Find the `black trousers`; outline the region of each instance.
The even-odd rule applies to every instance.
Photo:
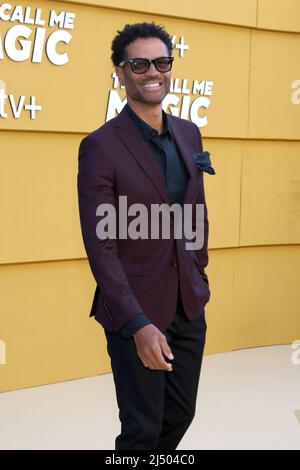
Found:
[[[107,341],[107,350],[110,357],[115,387],[121,425],[121,433],[115,438],[115,450],[175,450],[190,425],[195,414],[197,394],[207,327],[204,308],[199,318],[191,321],[187,318],[183,310],[181,299],[179,294],[176,310],[172,324],[163,332],[166,336],[174,357],[173,363],[173,371],[157,370],[146,368],[138,356],[134,339],[125,339],[119,334],[105,330]]]

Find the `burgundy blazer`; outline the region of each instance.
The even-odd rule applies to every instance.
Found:
[[[195,230],[195,203],[204,203],[204,244],[200,250],[185,250],[185,240],[172,238],[168,239],[114,239],[100,240],[96,233],[96,226],[100,219],[96,214],[97,207],[103,203],[115,204],[117,218],[119,213],[117,201],[120,195],[127,196],[127,205],[138,203],[144,204],[149,212],[152,204],[170,203],[165,184],[146,142],[125,108],[123,108],[119,115],[89,134],[81,141],[79,149],[77,183],[80,220],[84,244],[91,269],[97,284],[90,314],[106,329],[114,332],[118,331],[136,314],[144,312],[153,324],[163,331],[170,325],[175,314],[178,290],[180,286],[183,306],[189,319],[195,319],[203,313],[203,309],[210,297],[209,284],[205,269],[208,263],[207,243],[208,239],[208,222],[202,171],[198,171],[191,155],[203,151],[201,134],[197,126],[193,123],[168,114],[168,119],[177,145],[186,165],[189,175],[184,201],[185,204],[193,204],[193,230]]]

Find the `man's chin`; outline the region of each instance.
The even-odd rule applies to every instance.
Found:
[[[143,96],[141,100],[142,103],[150,105],[156,105],[161,104],[164,98],[160,96],[161,97],[145,97]]]

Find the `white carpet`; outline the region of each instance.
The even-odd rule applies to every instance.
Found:
[[[254,348],[204,357],[199,389],[196,417],[181,442],[177,450],[213,449],[300,449],[300,365],[293,364],[291,359],[293,351],[290,345],[272,347]],[[0,449],[114,449],[114,440],[120,428],[112,374],[107,374],[94,377],[0,394]]]

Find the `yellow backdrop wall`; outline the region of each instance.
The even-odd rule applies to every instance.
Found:
[[[242,348],[291,342],[300,338],[299,244],[300,162],[300,5],[298,0],[285,0],[283,9],[281,0],[224,0],[172,2],[154,0],[141,2],[134,0],[86,1],[19,1],[16,5],[40,10],[46,20],[51,10],[74,13],[74,28],[65,29],[71,37],[68,44],[58,44],[58,53],[68,52],[68,62],[61,66],[52,63],[42,47],[39,62],[31,60],[12,61],[5,47],[5,37],[9,29],[20,23],[0,20],[0,89],[7,97],[0,118],[0,206],[1,210],[0,257],[0,392],[109,372],[110,367],[104,334],[99,324],[88,317],[95,283],[88,266],[81,237],[77,201],[77,157],[79,143],[84,136],[104,123],[107,115],[109,96],[117,92],[122,99],[125,90],[114,88],[110,55],[111,40],[126,23],[153,20],[164,25],[171,35],[183,38],[189,49],[180,57],[180,50],[175,47],[173,77],[184,80],[191,87],[194,80],[212,82],[212,93],[205,96],[207,107],[199,109],[199,115],[208,121],[201,129],[205,149],[210,151],[216,176],[205,175],[205,180],[210,226],[208,274],[212,290],[211,300],[206,308],[208,327],[206,354]],[[13,115],[11,100],[18,105],[23,95],[27,105],[33,95],[42,108],[33,119],[24,107],[18,118]],[[61,28],[45,23],[46,37]],[[37,27],[27,22],[26,27],[31,29],[32,41]],[[177,93],[179,110],[184,94]]]

